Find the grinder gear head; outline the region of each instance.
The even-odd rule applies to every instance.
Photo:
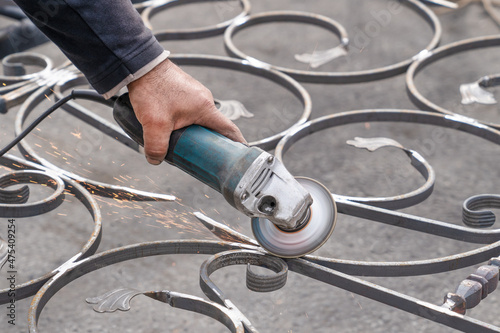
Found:
[[[313,198],[313,202],[307,211],[299,225],[295,230],[283,229],[266,218],[252,218],[252,230],[258,243],[270,253],[280,257],[291,258],[299,257],[312,252],[321,247],[329,238],[335,226],[336,220],[336,206],[329,190],[318,182],[308,178],[296,177],[297,182],[308,191]]]
[[[308,209],[314,201],[308,191],[290,174],[281,162],[272,155],[264,151],[262,154],[258,156],[242,176],[241,179],[234,192],[234,203],[236,208],[250,217],[258,217],[267,219],[284,230],[294,230],[298,228],[307,215]]]

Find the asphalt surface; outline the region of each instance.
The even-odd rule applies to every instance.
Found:
[[[499,153],[497,145],[468,134],[426,125],[366,122],[318,132],[297,142],[285,156],[285,164],[294,175],[317,179],[335,193],[359,196],[395,195],[408,192],[422,184],[422,178],[409,164],[405,155],[396,149],[386,149],[371,153],[351,147],[345,143],[355,137],[387,137],[421,153],[435,169],[437,178],[433,195],[422,204],[402,210],[411,214],[461,225],[461,205],[472,194],[498,193]],[[174,202],[123,202],[97,197],[103,217],[103,236],[98,252],[147,241],[189,239],[216,240],[191,214],[198,210],[240,232],[252,237],[248,219],[228,205],[218,193],[171,166],[149,166],[143,157],[60,110],[43,122],[26,140],[45,158],[61,168],[98,181],[177,196]],[[140,290],[170,290],[206,298],[199,286],[199,270],[207,255],[166,255],[128,261],[103,268],[79,278],[55,294],[45,307],[39,321],[39,332],[222,332],[226,329],[215,320],[193,313],[176,309],[142,296],[132,299],[130,312],[95,313],[84,300],[123,286]],[[286,287],[264,295],[247,290],[244,281],[245,267],[227,267],[213,274],[215,282],[260,332],[456,332],[450,328],[295,273],[290,273]],[[299,10],[325,15],[336,20],[346,28],[352,42],[348,54],[320,67],[323,71],[353,71],[385,66],[413,57],[429,43],[433,35],[428,23],[413,11],[389,1],[283,1],[252,0],[252,13],[276,10]],[[334,258],[368,261],[403,261],[438,258],[471,250],[480,246],[386,225],[340,214],[332,237],[316,254]],[[81,204],[69,198],[57,210],[34,217],[16,219],[17,283],[25,282],[51,271],[79,252],[92,231],[92,218]],[[248,141],[258,140],[287,129],[300,118],[302,107],[296,96],[270,80],[245,73],[201,66],[185,66],[184,69],[209,87],[217,99],[241,101],[254,117],[235,120]],[[460,104],[459,84],[474,81],[484,75],[499,73],[499,48],[493,47],[448,57],[433,64],[419,74],[416,83],[422,93],[435,103],[464,115],[498,123],[498,105],[464,106]],[[247,28],[236,35],[234,42],[245,53],[270,63],[298,69],[308,69],[308,65],[297,62],[292,55],[335,47],[339,42],[336,36],[320,27],[297,23],[270,23]],[[369,109],[416,109],[405,92],[405,74],[386,79],[360,84],[303,84],[312,99],[312,119],[343,111]],[[476,266],[433,275],[363,279],[440,306],[446,292],[453,292],[458,284],[475,270]],[[240,11],[233,1],[228,3],[196,4],[176,7],[156,14],[152,19],[154,29],[201,27],[229,19]],[[441,45],[472,37],[498,34],[500,29],[477,2],[455,11],[438,11],[443,30]],[[199,40],[161,42],[172,53],[226,55],[221,35]],[[27,332],[30,298],[16,301],[16,326],[9,325],[6,305],[0,306],[0,332]],[[468,312],[471,317],[499,326],[498,305],[500,301],[498,290]],[[0,116],[0,146],[14,138],[14,123],[19,106]],[[50,56],[56,65],[63,63],[66,57],[53,45],[48,43],[29,50]],[[85,106],[106,119],[112,120],[110,109],[85,101]],[[35,201],[51,192],[45,188],[30,185]],[[0,288],[9,287],[5,269],[0,272]],[[8,219],[3,217],[1,236],[6,237]],[[37,115],[52,103],[47,100],[37,108]],[[0,18],[1,26],[8,26],[12,20]],[[16,148],[11,154],[20,156]]]

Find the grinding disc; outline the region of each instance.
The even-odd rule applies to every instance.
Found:
[[[312,196],[313,202],[310,208],[310,215],[309,220],[304,226],[297,230],[293,231],[286,231],[281,229],[267,219],[263,218],[252,218],[252,231],[258,243],[270,253],[280,257],[289,258],[294,258],[302,256],[312,252],[316,250],[324,244],[329,238],[335,226],[337,213],[335,203],[331,195],[330,191],[317,181],[309,178],[297,177],[296,179]]]

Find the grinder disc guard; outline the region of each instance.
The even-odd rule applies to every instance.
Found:
[[[294,258],[302,256],[312,252],[316,250],[324,244],[329,238],[335,226],[337,213],[335,203],[329,190],[325,188],[322,184],[310,178],[296,177],[296,179],[312,196],[313,202],[310,208],[310,213],[309,220],[302,227],[297,230],[287,231],[281,229],[267,219],[263,218],[252,218],[252,231],[258,243],[270,253],[280,257],[289,258]]]

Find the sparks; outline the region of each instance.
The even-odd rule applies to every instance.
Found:
[[[52,102],[50,98],[45,94],[44,95],[48,100]]]
[[[51,153],[52,152],[46,151],[44,152],[49,155],[57,158],[58,156]]]
[[[71,132],[72,135],[77,138],[80,139],[82,138],[82,134],[81,131],[80,131],[77,129],[75,129],[74,132]]]
[[[32,135],[35,136],[37,139],[45,141],[49,141],[48,140],[35,134]]]
[[[118,182],[125,183],[123,181],[116,177],[113,177],[113,179],[117,180]]]

